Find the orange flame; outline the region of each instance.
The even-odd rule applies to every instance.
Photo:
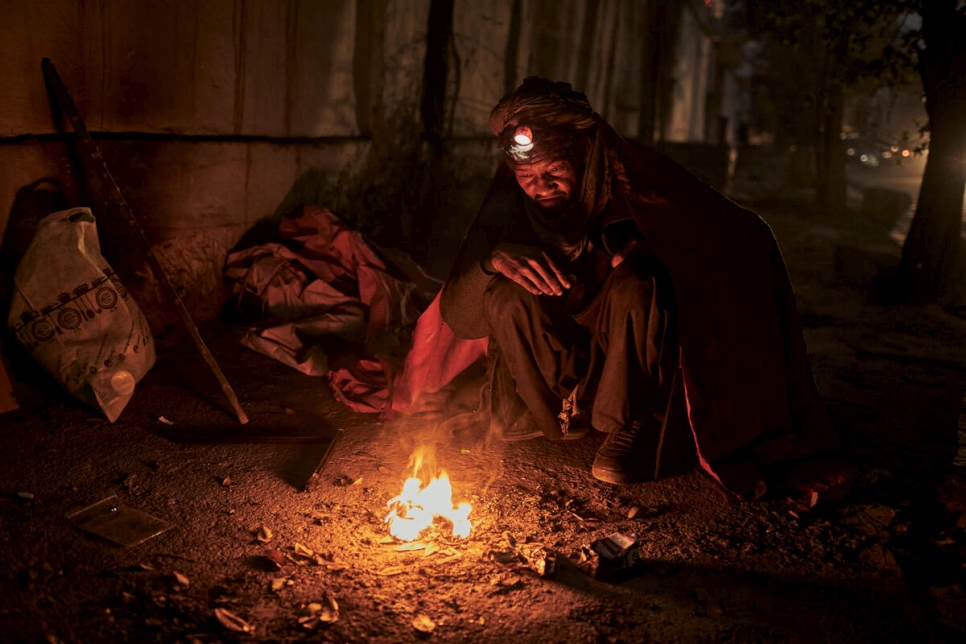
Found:
[[[410,460],[413,467],[413,476],[405,481],[402,492],[387,503],[390,510],[384,521],[389,525],[389,534],[402,541],[415,541],[421,533],[432,525],[436,517],[441,517],[451,523],[453,536],[464,538],[468,537],[473,525],[468,518],[472,508],[469,503],[462,503],[457,506],[453,506],[451,482],[445,472],[433,478],[424,486],[418,474],[423,465],[424,451],[417,451]]]

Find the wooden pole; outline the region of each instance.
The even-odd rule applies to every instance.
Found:
[[[42,68],[49,91],[53,92],[54,98],[79,139],[80,147],[88,157],[95,173],[108,189],[110,197],[116,204],[130,230],[134,243],[141,246],[149,266],[162,288],[171,299],[185,327],[208,366],[219,382],[224,393],[242,425],[249,421],[230,385],[208,349],[184,304],[163,268],[157,259],[142,229],[123,196],[118,185],[109,170],[96,144],[90,135],[82,118],[71,96],[58,75],[54,66],[49,59],[43,58]]]

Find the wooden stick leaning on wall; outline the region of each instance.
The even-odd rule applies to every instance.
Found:
[[[245,425],[249,420],[230,385],[206,345],[184,304],[163,268],[157,259],[141,227],[123,196],[113,176],[110,172],[96,144],[90,135],[82,118],[73,100],[49,59],[43,58],[42,67],[48,90],[53,92],[55,100],[74,131],[78,135],[80,147],[86,154],[91,162],[94,171],[107,188],[111,198],[117,205],[130,230],[136,244],[141,245],[150,268],[164,291],[171,299],[185,327],[208,366],[219,382],[240,423]]]

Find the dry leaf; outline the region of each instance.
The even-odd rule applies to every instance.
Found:
[[[386,535],[388,536],[384,536],[377,540],[377,543],[382,544],[392,544],[397,542],[396,538]]]
[[[629,519],[633,519],[638,514],[640,510],[639,506],[633,506],[631,507],[630,507],[627,513],[627,518]]]
[[[303,558],[297,558],[287,553],[283,556],[288,560],[298,566],[306,566],[308,562]]]
[[[412,624],[415,630],[424,633],[432,633],[436,626],[435,622],[427,616],[423,614],[419,614],[413,619]]]
[[[314,551],[299,543],[295,542],[293,547],[295,554],[301,556],[310,558],[315,555]]]
[[[327,595],[325,598],[325,605],[323,605],[317,616],[320,622],[329,624],[334,623],[338,620],[339,614],[339,609],[337,601],[332,597]]]
[[[224,487],[229,487],[232,485],[232,481],[230,477],[226,476],[221,479],[221,485]]]
[[[258,530],[256,534],[256,539],[261,542],[266,543],[272,539],[273,535],[272,531],[266,526],[261,526]]]
[[[152,565],[147,563],[140,563],[139,562],[138,567],[146,571],[154,571],[155,569],[156,568]]]
[[[171,426],[169,425],[174,425],[174,422],[167,419],[163,416],[158,416],[158,421],[162,423]]]
[[[290,579],[282,577],[284,578],[276,578],[271,581],[271,590],[274,592],[279,592],[283,588],[288,585],[292,585],[293,583]]]
[[[231,630],[240,632],[249,633],[254,632],[254,627],[247,622],[226,609],[217,607],[214,611],[214,615],[222,625]]]
[[[435,543],[428,543],[422,554],[425,556],[430,556],[435,553],[440,551],[440,546]]]
[[[818,503],[819,497],[818,492],[812,491],[809,496],[808,503],[808,508],[813,508]]]
[[[400,574],[404,572],[403,568],[396,566],[389,566],[382,569],[377,574],[384,576],[392,576]]]
[[[425,542],[415,541],[413,542],[403,543],[396,546],[394,548],[395,551],[412,551],[421,550],[427,547],[427,545]]]
[[[176,581],[180,586],[184,586],[186,587],[190,585],[190,581],[188,577],[183,574],[179,572],[174,572],[173,575]]]

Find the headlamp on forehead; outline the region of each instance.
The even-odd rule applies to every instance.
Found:
[[[525,162],[532,156],[531,154],[534,149],[534,135],[532,129],[528,126],[520,125],[513,130],[512,135],[507,143],[504,147],[506,153],[510,158],[519,163]]]

